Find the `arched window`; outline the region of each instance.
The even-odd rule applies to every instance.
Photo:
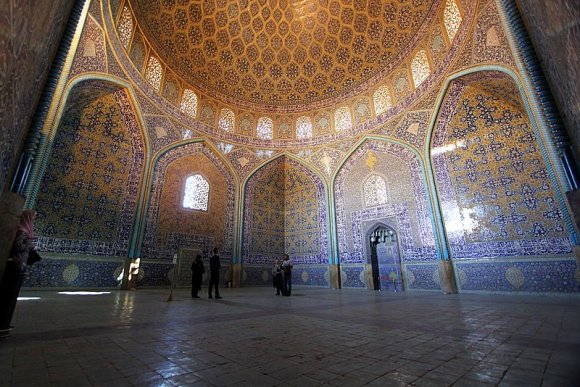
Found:
[[[183,207],[191,209],[207,211],[209,198],[209,184],[199,173],[191,176],[186,179],[183,196]]]
[[[364,185],[364,195],[365,205],[369,207],[384,204],[387,202],[387,189],[385,180],[381,176],[374,174],[372,174],[365,180]]]
[[[267,139],[271,140],[273,137],[273,123],[272,119],[265,117],[263,117],[258,120],[257,129],[257,137],[261,139]]]
[[[452,41],[459,29],[462,19],[461,14],[455,0],[447,0],[444,12],[444,22],[447,32],[450,41]]]
[[[146,70],[145,75],[146,80],[158,91],[160,90],[161,81],[162,75],[162,67],[160,63],[157,58],[151,56],[149,59]]]
[[[306,116],[302,116],[297,119],[296,124],[296,138],[299,139],[311,138],[313,134],[313,128],[312,123],[310,118]]]
[[[426,79],[427,79],[430,74],[430,69],[428,59],[425,50],[419,50],[416,54],[412,62],[411,67],[413,79],[416,88]]]
[[[119,38],[124,48],[127,49],[130,43],[132,37],[133,29],[133,21],[131,13],[128,7],[124,6],[117,30],[119,34]]]
[[[383,85],[375,91],[373,96],[374,100],[375,114],[377,115],[381,114],[393,105],[392,104],[390,94],[387,85]]]
[[[352,120],[350,112],[348,106],[343,106],[336,110],[335,115],[335,130],[338,132],[348,130],[352,128]]]
[[[182,97],[180,109],[183,112],[193,117],[196,117],[197,111],[197,95],[193,91],[189,89],[185,89]]]
[[[227,132],[230,132],[234,130],[235,120],[235,116],[234,112],[228,109],[224,108],[220,110],[220,115],[218,123],[219,127],[219,128]]]

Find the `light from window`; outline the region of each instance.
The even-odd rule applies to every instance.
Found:
[[[426,79],[427,79],[430,74],[430,70],[427,55],[425,50],[419,50],[415,56],[412,62],[411,67],[415,87],[417,87]]]
[[[296,138],[299,139],[311,138],[313,134],[313,128],[312,123],[310,118],[306,116],[302,116],[297,119],[296,124]]]
[[[220,150],[225,154],[229,153],[234,149],[234,145],[232,144],[222,142],[218,142],[217,145]]]
[[[273,123],[272,119],[265,117],[263,117],[258,120],[257,129],[257,137],[261,139],[266,139],[271,140],[273,137]]]
[[[462,19],[460,12],[455,0],[447,0],[444,12],[444,22],[447,32],[450,41],[452,41],[459,29]]]
[[[229,109],[223,108],[225,109],[221,109],[220,113],[219,122],[218,121],[219,128],[227,132],[230,132],[234,130],[235,119],[235,115],[234,112]]]
[[[387,189],[385,180],[380,176],[375,174],[371,174],[366,180],[364,184],[364,196],[366,207],[381,205],[387,203]]]
[[[183,207],[191,209],[207,211],[209,198],[209,184],[201,175],[197,174],[186,178],[185,187],[183,197]]]
[[[197,111],[197,95],[193,91],[189,89],[185,89],[182,98],[180,109],[183,112],[193,117],[196,117]]]
[[[335,128],[337,132],[348,130],[352,128],[352,120],[350,112],[348,107],[344,106],[336,110],[335,115]]]
[[[160,63],[157,58],[151,56],[149,59],[146,70],[145,75],[146,80],[158,91],[160,90],[161,81],[162,75],[162,67]]]
[[[391,98],[389,92],[388,87],[385,85],[377,89],[373,95],[375,111],[376,115],[382,114],[384,112],[392,106]]]
[[[131,40],[132,35],[133,31],[133,21],[131,13],[128,7],[124,6],[120,21],[118,27],[119,38],[124,48],[127,49]]]

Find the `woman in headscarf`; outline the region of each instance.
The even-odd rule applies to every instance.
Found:
[[[10,323],[12,319],[20,289],[24,280],[28,258],[31,251],[35,249],[35,239],[33,229],[33,222],[37,212],[30,210],[24,210],[21,215],[19,224],[11,249],[10,255],[6,263],[4,274],[0,283],[0,336],[7,335],[11,328]]]

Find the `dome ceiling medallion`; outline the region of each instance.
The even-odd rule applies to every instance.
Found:
[[[165,63],[188,83],[244,105],[257,104],[280,106],[299,105],[346,93],[369,80],[408,50],[410,42],[439,2],[428,0],[249,0],[232,1],[222,0],[189,1],[185,0],[130,0],[139,24],[160,58]]]

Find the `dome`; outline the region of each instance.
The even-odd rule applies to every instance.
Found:
[[[383,77],[413,53],[445,5],[444,1],[412,0],[320,0],[316,1],[296,0],[243,0],[239,1],[207,0],[196,2],[173,0],[130,0],[131,6],[144,36],[161,61],[191,87],[231,105],[257,111],[301,111],[310,109],[313,102],[319,108],[360,93]]]

